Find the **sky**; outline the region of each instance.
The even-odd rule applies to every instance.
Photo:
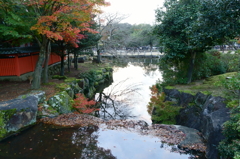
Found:
[[[106,2],[110,2],[111,4],[110,6],[106,7],[103,8],[104,12],[109,13],[117,13],[127,15],[129,17],[121,22],[124,22],[132,24],[143,24],[141,23],[154,24],[155,22],[155,10],[163,5],[164,0],[105,0]]]

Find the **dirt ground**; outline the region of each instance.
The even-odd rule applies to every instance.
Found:
[[[20,95],[26,94],[31,91],[31,85],[29,81],[0,81],[0,102],[10,100],[15,98],[19,96]],[[68,77],[77,77],[78,74],[93,69],[97,67],[102,67],[98,65],[100,64],[84,63],[83,64],[79,64],[79,68],[80,69],[76,70],[72,67],[71,66],[70,71],[69,73],[66,69],[65,71],[65,75]],[[44,90],[46,93],[47,98],[55,93],[55,85],[43,84],[41,86],[41,90]],[[49,83],[62,83],[63,81],[64,80],[53,79],[49,79]]]

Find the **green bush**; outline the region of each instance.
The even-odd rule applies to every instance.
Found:
[[[228,72],[232,72],[239,71],[240,57],[240,50],[236,50],[234,54],[230,52],[223,54],[222,53],[220,58],[222,62],[223,62],[226,67],[226,71]]]
[[[220,57],[220,53],[211,51],[213,52],[202,54],[202,55],[196,62],[194,73],[193,78],[194,76],[194,80],[200,79],[208,77],[215,75],[222,74],[226,72],[226,65],[221,61]]]
[[[240,109],[238,105],[237,107],[232,109],[231,112],[231,119],[228,121],[224,123],[224,127],[223,132],[226,138],[222,141],[220,143],[218,147],[220,154],[223,157],[230,158],[239,159],[240,149],[240,112],[239,114]]]
[[[179,113],[179,110],[183,107],[173,106],[174,103],[170,101],[164,101],[165,99],[165,94],[162,92],[161,94],[156,96],[152,96],[151,101],[148,105],[148,108],[153,108],[154,106],[154,111],[152,117],[152,119],[153,123],[170,124],[176,124],[176,117]]]
[[[215,51],[213,51],[209,53],[199,54],[196,56],[195,65],[193,73],[192,80],[197,80],[212,76],[212,75],[216,75],[225,73],[227,69],[226,63],[222,62],[220,57],[220,53]],[[171,59],[162,58],[160,62],[160,68],[162,71],[162,75],[164,80],[163,84],[165,85],[186,84],[187,82],[188,61],[171,61]]]
[[[237,73],[236,75],[228,79],[221,79],[220,82],[222,85],[226,90],[227,97],[228,101],[227,105],[230,109],[230,120],[224,123],[224,127],[223,132],[226,138],[222,141],[220,143],[218,147],[221,156],[226,158],[230,158],[239,159],[240,157],[240,101],[239,91],[240,89],[240,73]]]

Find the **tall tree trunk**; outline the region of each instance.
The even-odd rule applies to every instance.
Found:
[[[68,72],[70,72],[71,61],[70,60],[70,55],[69,51],[67,51],[68,59]]]
[[[196,53],[197,52],[191,52],[191,57],[188,70],[188,74],[187,75],[188,79],[187,84],[191,83],[192,81],[192,76],[194,68]]]
[[[62,50],[62,53],[60,57],[61,57],[61,65],[60,76],[64,76],[64,59],[65,55],[64,54],[64,50]]]
[[[77,54],[77,50],[75,50],[74,53],[74,67],[77,71],[78,67],[78,59],[76,58],[78,58]]]
[[[101,56],[99,48],[97,51],[97,63],[101,63]]]
[[[48,83],[48,65],[49,59],[51,52],[51,43],[49,40],[47,44],[47,49],[45,55],[44,69],[43,72],[43,83]]]
[[[41,85],[41,76],[43,63],[45,59],[45,55],[47,44],[48,39],[44,36],[43,37],[41,45],[40,43],[40,48],[39,57],[35,67],[35,70],[33,76],[33,81],[31,87],[33,89],[39,89]]]

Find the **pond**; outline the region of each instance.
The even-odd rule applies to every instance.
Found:
[[[191,159],[196,158],[205,159],[203,156],[194,154],[187,153],[183,150],[179,150],[176,145],[163,144],[159,138],[149,135],[142,135],[136,132],[122,128],[116,129],[109,129],[102,127],[94,126],[66,128],[61,128],[49,125],[38,124],[22,132],[0,142],[0,158],[9,159],[47,159],[45,158],[54,159],[116,159]],[[147,111],[147,107],[150,97],[150,91],[149,87],[154,84],[157,80],[161,79],[161,73],[155,65],[144,66],[141,63],[137,65],[133,63],[129,63],[124,67],[114,67],[114,82],[102,92],[96,95],[96,100],[101,97],[101,101],[105,101],[103,108],[100,112],[100,117],[105,120],[114,119],[121,119],[142,120],[151,125],[151,118]]]
[[[151,64],[147,65],[143,65],[143,63],[129,63],[124,67],[114,67],[113,80],[114,81],[109,87],[105,88],[103,92],[96,94],[96,100],[98,100],[101,94],[101,101],[104,103],[100,112],[100,117],[104,119],[128,119],[143,120],[150,124],[151,124],[151,117],[147,111],[147,106],[151,96],[151,92],[149,88],[154,84],[155,84],[157,80],[162,80],[161,72],[158,69],[157,65]]]

